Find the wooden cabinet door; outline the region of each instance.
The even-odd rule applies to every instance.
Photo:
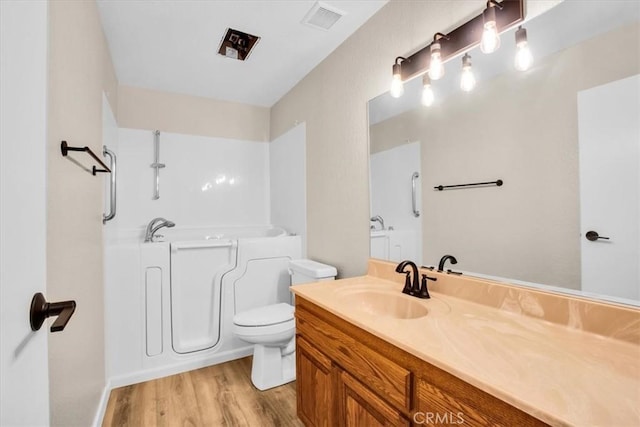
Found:
[[[339,406],[338,411],[341,425],[348,427],[406,426],[410,425],[409,421],[402,416],[397,410],[387,404],[361,383],[345,371],[340,370],[338,376],[338,392]]]
[[[296,339],[297,399],[297,414],[307,427],[333,427],[333,400],[332,395],[331,360],[298,335]]]

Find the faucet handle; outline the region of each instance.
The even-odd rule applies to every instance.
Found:
[[[408,272],[404,272],[406,276],[405,277],[405,285],[402,291],[402,293],[410,295],[414,295],[413,291],[410,276],[410,272],[406,271]]]
[[[437,281],[437,278],[433,277],[430,277],[425,274],[422,274],[421,287],[419,292],[416,296],[419,298],[425,299],[429,299],[430,297],[428,290],[427,281],[430,280]]]

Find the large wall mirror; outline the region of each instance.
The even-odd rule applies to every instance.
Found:
[[[397,99],[385,93],[369,102],[371,219],[371,257],[398,261],[409,258],[421,265],[436,265],[444,254],[456,256],[458,263],[446,267],[467,274],[531,286],[537,286],[640,306],[640,3],[635,1],[565,1],[545,13],[524,23],[535,62],[532,68],[524,72],[514,70],[515,28],[501,35],[501,49],[487,56],[477,48],[469,52],[478,84],[470,93],[460,91],[461,57],[446,62],[444,78],[431,83],[437,100],[428,108],[420,104],[422,81],[420,77],[405,83],[405,94]],[[503,186],[489,185],[439,190],[433,187],[493,181],[503,180]]]

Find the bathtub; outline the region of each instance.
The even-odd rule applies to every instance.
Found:
[[[105,261],[106,335],[107,373],[113,387],[131,384],[231,360],[252,354],[252,346],[236,338],[232,332],[232,320],[235,313],[264,305],[290,301],[288,264],[289,260],[301,257],[301,241],[299,236],[288,235],[285,230],[275,227],[187,228],[176,227],[159,231],[164,236],[151,243],[143,243],[143,230],[134,230],[106,248]]]

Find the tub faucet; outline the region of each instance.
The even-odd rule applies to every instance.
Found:
[[[381,230],[383,230],[385,229],[384,220],[380,215],[377,215],[370,218],[371,223],[372,222],[379,222],[381,226]]]
[[[440,260],[438,267],[438,272],[442,272],[444,270],[444,266],[447,260],[450,260],[451,264],[457,264],[457,260],[454,256],[450,255],[444,255]]]
[[[165,218],[159,217],[150,221],[146,229],[144,242],[154,242],[155,233],[161,228],[166,227],[170,228],[175,226],[175,223],[167,220]]]
[[[402,292],[406,294],[412,295],[418,295],[420,289],[418,273],[418,269],[415,263],[409,260],[405,260],[398,264],[395,270],[398,273],[404,273],[406,276],[405,282],[405,286]],[[407,266],[410,266],[412,271],[404,271]],[[411,274],[413,274],[413,277],[411,281]]]

